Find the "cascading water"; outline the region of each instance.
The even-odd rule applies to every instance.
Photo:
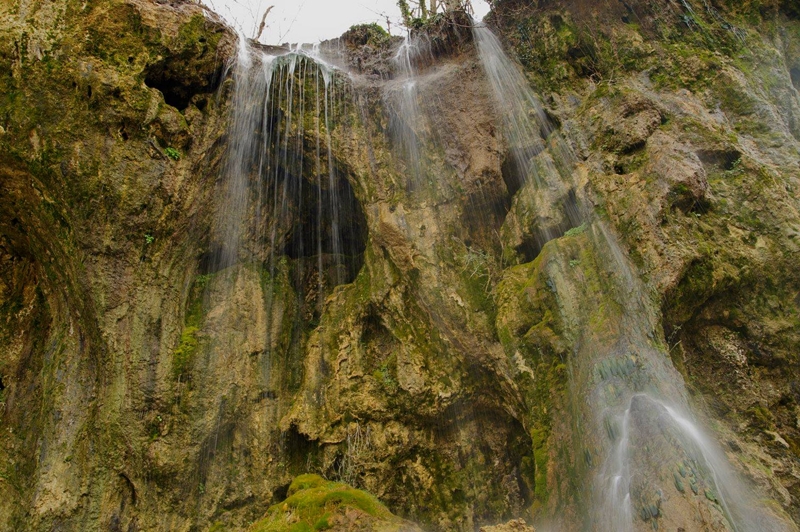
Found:
[[[224,170],[225,199],[219,209],[216,227],[218,234],[216,239],[220,244],[221,250],[215,260],[215,269],[225,268],[237,262],[241,243],[244,222],[250,203],[250,176],[252,161],[257,159],[260,146],[257,136],[250,134],[258,129],[263,119],[263,108],[254,104],[255,96],[268,94],[272,79],[272,69],[275,57],[260,55],[258,63],[254,64],[255,59],[243,36],[240,34],[238,53],[234,67],[234,75],[236,82],[232,105],[233,109],[231,131]]]
[[[555,258],[547,262],[546,271],[574,345],[569,363],[571,394],[576,419],[571,420],[577,447],[573,452],[587,463],[576,465],[584,488],[576,497],[585,529],[614,531],[678,526],[678,529],[727,528],[738,531],[781,530],[789,528],[756,503],[754,496],[733,471],[721,449],[691,419],[683,381],[658,339],[657,309],[603,221],[592,214],[589,203],[580,193],[572,196],[576,201],[566,203],[559,199],[577,187],[572,177],[576,159],[553,127],[521,72],[503,51],[499,41],[485,25],[475,25],[473,34],[481,61],[496,100],[520,189],[535,188],[535,197],[548,197],[551,205],[564,205],[564,217],[573,225],[581,224],[600,274],[599,286],[588,286],[588,280],[570,272],[568,250],[555,245]],[[543,244],[563,234],[563,227],[540,228],[537,238]],[[591,466],[596,455],[601,460],[598,467]]]
[[[235,84],[229,145],[222,183],[224,190],[217,225],[219,249],[215,271],[239,264],[253,264],[266,273],[267,308],[271,314],[276,298],[287,298],[287,290],[294,293],[300,314],[296,319],[307,324],[316,320],[323,301],[332,288],[351,280],[360,267],[363,250],[363,216],[346,179],[333,155],[331,130],[338,122],[337,114],[345,103],[340,97],[334,68],[322,60],[317,47],[307,50],[297,48],[279,56],[269,55],[251,47],[242,39],[234,72]],[[301,324],[290,324],[295,345],[306,325]],[[265,379],[269,380],[270,353],[264,353]],[[278,339],[268,338],[266,344],[271,345]],[[290,286],[281,285],[286,278]],[[273,336],[271,327],[266,334]]]
[[[406,172],[412,186],[420,183],[422,179],[422,167],[420,146],[423,122],[418,103],[417,83],[414,65],[415,58],[420,54],[420,43],[407,34],[393,59],[393,63],[400,75],[398,79],[399,86],[391,86],[387,94],[388,106],[396,110],[391,115],[390,130],[406,167]]]
[[[474,37],[485,73],[493,94],[499,97],[498,109],[509,152],[504,173],[509,190],[513,194],[522,189],[522,196],[532,203],[546,221],[538,225],[534,237],[537,251],[547,242],[562,235],[568,229],[581,224],[584,216],[575,200],[576,185],[572,177],[575,157],[559,135],[554,135],[554,128],[537,97],[531,92],[525,78],[516,66],[508,60],[497,37],[485,26],[478,24],[474,29]]]

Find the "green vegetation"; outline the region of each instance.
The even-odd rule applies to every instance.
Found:
[[[577,236],[585,232],[588,227],[586,223],[584,223],[579,226],[570,229],[563,234],[567,237],[572,237]]]
[[[349,509],[353,509],[368,518],[400,522],[371,494],[351,487],[343,483],[328,481],[317,475],[307,474],[296,478],[289,487],[287,500],[272,506],[268,511],[264,519],[253,524],[250,528],[249,532],[302,532],[330,529],[334,517],[342,514]]]
[[[176,149],[172,147],[169,147],[165,148],[165,154],[171,159],[176,161],[180,160],[181,156],[181,153]]]
[[[196,353],[201,344],[198,335],[203,319],[202,294],[212,275],[201,275],[196,278],[190,293],[190,303],[187,310],[184,328],[182,331],[179,344],[172,353],[172,373],[175,380],[185,379],[185,375],[189,372]]]
[[[442,21],[444,13],[451,13],[457,11],[467,11],[469,2],[462,0],[437,0],[433,1],[428,6],[428,0],[397,0],[397,5],[400,10],[404,25],[408,28],[417,29],[421,29],[427,25],[436,23]]]
[[[389,362],[387,361],[378,369],[373,372],[373,378],[384,386],[391,393],[395,392],[398,388],[398,384],[395,378],[393,377]]]
[[[357,46],[361,46],[368,45],[377,48],[388,42],[391,38],[390,34],[382,27],[376,23],[370,23],[368,24],[362,24],[351,26],[347,32],[342,36],[345,41]]]

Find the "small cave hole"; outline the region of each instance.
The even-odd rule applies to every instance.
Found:
[[[282,485],[275,488],[272,493],[272,501],[274,505],[285,500],[288,496],[288,491],[291,485],[290,482]]]
[[[127,60],[129,64],[133,64],[135,60],[136,59],[132,56],[129,56]]]
[[[381,371],[384,377],[388,368],[387,360],[391,353],[395,352],[398,347],[399,342],[393,334],[386,326],[378,310],[375,306],[371,305],[362,321],[361,343],[364,347],[365,359],[367,369],[371,372],[376,371]]]
[[[131,502],[134,507],[137,503],[137,494],[136,487],[127,475],[123,473],[119,474],[123,481],[125,486],[129,492]]]
[[[727,149],[723,150],[702,150],[696,153],[704,165],[714,166],[726,171],[731,171],[738,165],[741,160],[742,155],[738,150],[732,149]]]
[[[291,425],[291,427],[281,435],[282,445],[288,464],[290,474],[295,475],[307,472],[308,465],[314,462],[318,451],[318,445],[306,435],[300,432],[296,425]]]
[[[147,66],[145,70],[145,83],[148,87],[156,89],[162,93],[165,103],[181,111],[185,110],[192,101],[193,97],[198,94],[211,94],[216,90],[221,80],[222,66],[218,71],[206,74],[199,74],[189,79],[180,70],[176,70],[174,65],[162,62]]]
[[[0,375],[0,391],[3,391],[5,388],[6,387],[4,381],[3,382],[3,377],[4,376]]]
[[[522,241],[522,243],[515,248],[517,254],[523,258],[523,263],[528,263],[534,260],[540,253],[545,244],[551,239],[538,231],[534,234],[529,236]]]
[[[91,85],[87,86],[87,96],[90,100],[92,97],[92,95],[93,93]]]
[[[162,93],[165,103],[181,111],[185,110],[189,104],[189,100],[184,91],[168,84],[163,84],[151,79],[146,79],[145,84],[158,90]]]

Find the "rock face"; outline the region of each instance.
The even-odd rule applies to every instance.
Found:
[[[527,525],[523,519],[517,519],[508,522],[508,523],[492,526],[481,527],[480,532],[535,532],[534,528]]]
[[[586,226],[572,226],[553,206],[563,203],[514,180],[514,156],[468,31],[461,23],[428,26],[430,53],[415,59],[416,120],[404,106],[405,76],[389,61],[399,42],[362,28],[336,44],[353,78],[336,77],[337,121],[329,129],[339,197],[348,199],[342,220],[355,251],[343,273],[315,274],[342,266],[334,257],[294,252],[291,244],[317,222],[303,205],[332,191],[320,186],[277,221],[260,217],[259,202],[242,214],[241,250],[234,262],[221,262],[218,224],[226,206],[224,162],[233,82],[228,69],[237,39],[213,14],[192,3],[136,0],[54,1],[21,0],[0,6],[0,520],[17,530],[241,530],[266,514],[282,523],[282,501],[321,484],[300,489],[291,479],[310,471],[372,492],[398,515],[434,530],[469,530],[515,518],[559,520],[566,529],[581,527],[589,495],[583,481],[597,466],[597,451],[573,430],[585,420],[570,398],[585,349],[625,334],[610,317],[625,314],[619,294],[607,292],[606,257],[590,251]],[[730,460],[788,522],[800,523],[800,274],[796,267],[800,229],[800,14],[792,2],[631,2],[603,5],[581,0],[528,3],[497,0],[490,22],[520,63],[545,104],[545,111],[576,157],[573,194],[607,224],[633,274],[653,330],[649,342],[685,378],[694,410],[721,443]],[[658,501],[638,502],[635,527],[726,527],[713,493],[695,495],[684,472]],[[414,526],[355,506],[326,524],[340,530]],[[327,140],[319,128],[302,140],[310,159]],[[297,182],[312,184],[320,172],[301,166]],[[262,238],[270,223],[281,228],[275,240]],[[524,522],[511,523],[501,530],[527,530]],[[537,150],[528,154],[540,162],[550,156]]]

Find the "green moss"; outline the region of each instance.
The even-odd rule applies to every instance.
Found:
[[[715,283],[713,266],[709,260],[697,260],[687,270],[678,286],[668,296],[669,303],[668,307],[671,320],[678,325],[689,319],[697,308],[707,301],[714,291]]]
[[[180,160],[181,156],[181,152],[176,149],[172,147],[169,147],[165,148],[165,154],[171,159],[176,161]]]
[[[531,432],[535,465],[535,486],[534,490],[537,502],[543,506],[546,502],[548,497],[547,482],[548,447],[547,442],[549,435],[549,430],[541,429],[536,429]]]
[[[290,486],[286,494],[290,497],[299,491],[324,487],[330,482],[317,475],[311,474],[306,474],[296,477]]]
[[[176,380],[188,372],[195,354],[199,346],[199,342],[197,335],[199,328],[192,326],[188,326],[183,329],[181,336],[181,340],[178,347],[173,351],[172,358],[172,364],[173,376]]]
[[[202,302],[202,295],[205,288],[211,279],[212,275],[201,275],[196,278],[190,293],[190,300],[186,314],[184,327],[182,331],[179,344],[172,352],[172,373],[175,380],[184,379],[191,369],[194,358],[201,344],[198,334],[204,317]]]
[[[253,524],[250,528],[250,532],[291,532],[323,530],[331,527],[331,520],[335,515],[344,513],[348,509],[355,509],[372,518],[400,523],[372,494],[355,489],[343,483],[328,481],[317,475],[307,474],[296,478],[289,487],[287,499],[269,509],[265,518]]]
[[[390,359],[385,362],[381,367],[373,372],[373,378],[383,386],[389,393],[395,393],[398,389],[398,383],[394,374],[396,374],[396,367],[395,355],[392,355]]]
[[[585,232],[588,226],[585,222],[579,226],[570,229],[564,233],[564,236],[569,237],[573,237],[581,234]]]
[[[774,429],[774,418],[768,409],[761,405],[756,405],[747,410],[754,426],[760,429],[765,430]]]
[[[741,117],[751,115],[756,112],[756,105],[754,101],[748,94],[741,90],[732,83],[728,82],[715,84],[715,92],[723,109],[727,112],[737,117]]]

